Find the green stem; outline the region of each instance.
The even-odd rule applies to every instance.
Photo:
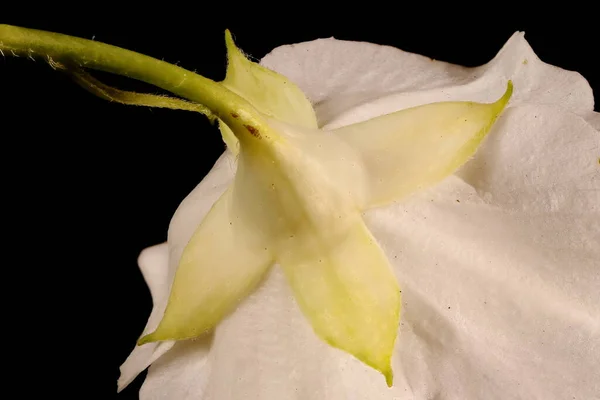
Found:
[[[0,24],[0,49],[6,55],[20,55],[28,57],[44,57],[51,65],[57,62],[68,67],[73,66],[98,70],[125,76],[154,85],[196,103],[203,104],[234,131],[245,139],[251,139],[252,135],[242,134],[248,132],[248,125],[257,129],[264,127],[264,122],[254,107],[244,99],[218,83],[182,68],[142,54],[99,42],[61,34]]]

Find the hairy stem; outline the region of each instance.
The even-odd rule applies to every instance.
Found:
[[[0,24],[0,49],[5,56],[43,57],[52,65],[63,65],[69,68],[85,68],[99,70],[124,76],[154,85],[196,103],[206,106],[215,116],[219,118],[245,139],[252,139],[251,135],[244,135],[250,126],[256,129],[263,128],[264,122],[254,107],[244,99],[218,83],[182,68],[142,54],[99,42],[61,34]]]

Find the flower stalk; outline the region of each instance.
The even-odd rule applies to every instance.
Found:
[[[132,51],[103,43],[56,33],[1,24],[0,29],[0,50],[4,55],[22,56],[34,59],[39,58],[45,59],[51,66],[77,70],[82,68],[108,72],[145,82],[158,87],[190,101],[204,105],[214,115],[232,128],[234,132],[246,132],[244,139],[251,141],[253,137],[251,130],[263,131],[264,122],[252,105],[240,96],[218,83],[181,67]],[[253,128],[248,130],[247,125]]]

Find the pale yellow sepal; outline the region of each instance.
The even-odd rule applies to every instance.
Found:
[[[219,127],[222,137],[222,138],[225,143],[228,150],[234,155],[238,155],[239,151],[239,141],[238,139],[228,125],[221,120],[219,120]]]
[[[228,60],[226,79],[220,83],[233,92],[244,98],[263,114],[294,125],[309,128],[317,128],[317,121],[315,113],[310,102],[305,95],[295,84],[285,77],[277,73],[249,60],[236,46],[228,29],[225,34]],[[220,122],[220,129],[224,140],[229,150],[237,155],[239,151],[239,145],[236,137],[226,124]]]
[[[230,187],[221,197],[211,209],[193,235],[183,252],[177,271],[165,313],[157,329],[139,340],[138,344],[161,340],[178,340],[196,337],[213,328],[229,312],[255,288],[273,261],[273,256],[264,243],[249,230],[237,216]]]
[[[343,217],[350,220],[345,234],[337,237],[328,237],[326,232],[315,232],[315,236],[304,238],[303,243],[293,243],[280,256],[280,262],[293,290],[295,298],[304,314],[309,320],[316,334],[330,345],[351,354],[361,361],[379,371],[385,376],[388,386],[392,386],[393,378],[391,359],[399,325],[401,299],[399,286],[385,255],[364,224],[359,214]],[[319,252],[305,252],[304,248],[318,248]]]
[[[335,130],[335,134],[360,153],[363,165],[368,176],[369,192],[367,201],[363,208],[382,206],[432,185],[453,173],[472,156],[510,99],[514,87],[509,80],[505,94],[496,102],[489,104],[469,102],[444,102],[429,104],[403,110]]]

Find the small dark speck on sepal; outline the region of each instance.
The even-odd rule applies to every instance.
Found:
[[[244,125],[244,126],[250,133],[252,135],[257,138],[260,138],[261,136],[259,130],[254,127],[250,125]]]

